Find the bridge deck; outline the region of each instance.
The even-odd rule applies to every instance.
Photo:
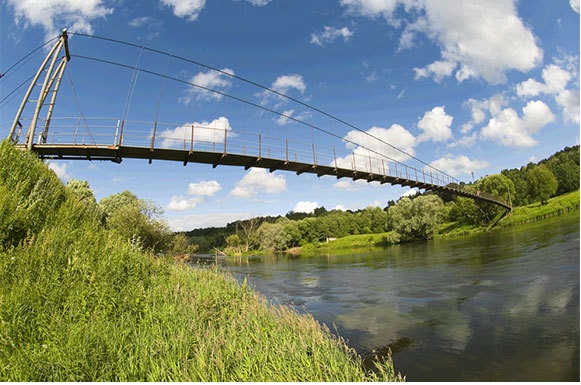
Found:
[[[42,158],[101,160],[107,160],[119,163],[125,158],[146,159],[150,161],[155,160],[162,160],[183,162],[184,166],[188,163],[197,163],[210,164],[214,167],[220,165],[241,166],[247,169],[251,167],[258,167],[267,169],[271,172],[278,170],[296,172],[298,176],[303,173],[315,174],[319,177],[326,175],[335,177],[339,179],[344,177],[354,180],[362,179],[371,182],[376,181],[382,184],[386,183],[435,191],[443,191],[470,198],[489,202],[511,210],[510,206],[498,200],[452,187],[440,185],[387,175],[376,174],[317,164],[311,164],[250,155],[236,154],[202,151],[195,151],[175,149],[165,149],[130,146],[82,145],[50,144],[38,144],[33,146],[33,150]]]

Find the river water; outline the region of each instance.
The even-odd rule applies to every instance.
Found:
[[[338,255],[322,255],[306,258],[272,257],[223,261],[227,267],[239,280],[246,278],[251,285],[273,303],[293,305],[301,312],[308,312],[342,337],[364,357],[385,354],[388,347],[392,350],[395,369],[412,381],[579,381],[580,312],[579,303],[580,256],[579,229],[579,212],[527,225],[462,238],[398,245],[379,250]]]

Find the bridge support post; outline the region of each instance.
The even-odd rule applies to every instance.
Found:
[[[69,48],[67,31],[65,28],[55,45],[51,49],[44,59],[26,92],[10,128],[10,133],[9,137],[12,141],[17,142],[19,138],[14,138],[14,132],[17,126],[20,126],[20,118],[34,88],[37,84],[43,71],[47,71],[42,84],[32,119],[26,138],[26,147],[31,151],[34,138],[39,114],[49,93],[53,92],[49,105],[43,133],[43,138],[45,141],[53,110],[56,100],[56,95],[60,86],[61,80],[67,64],[71,57],[69,53]],[[55,70],[55,65],[60,53],[63,48],[65,53]],[[51,89],[56,80],[56,84],[52,92]]]
[[[65,68],[67,63],[70,59],[67,30],[65,28],[56,44],[52,47],[39,68],[32,81],[25,95],[17,112],[10,130],[9,138],[17,143],[18,138],[14,138],[14,134],[16,127],[20,125],[20,119],[26,105],[35,86],[39,85],[38,82],[43,71],[47,70],[39,95],[29,128],[27,135],[25,144],[28,149],[32,150],[38,118],[43,105],[47,97],[50,92],[54,93],[51,98],[43,132],[43,139],[46,140],[50,121],[56,97]],[[56,61],[64,48],[64,55],[55,70]],[[55,88],[51,91],[54,83]]]

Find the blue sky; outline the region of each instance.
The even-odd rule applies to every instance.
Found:
[[[1,3],[0,70],[4,74],[13,63],[66,27],[69,31],[108,37],[163,51],[220,69],[220,74],[198,65],[135,48],[72,35],[70,42],[72,54],[103,58],[146,68],[239,97],[334,133],[338,136],[374,148],[362,131],[368,132],[463,181],[537,161],[579,141],[579,0],[473,0],[469,1],[361,0],[284,1],[280,0],[153,0],[136,2],[121,0],[6,0]],[[66,182],[70,178],[88,180],[98,199],[127,189],[163,208],[172,230],[214,226],[257,215],[284,215],[290,210],[307,211],[321,205],[328,209],[358,209],[373,205],[384,207],[388,201],[410,193],[408,188],[278,171],[270,173],[262,169],[190,164],[125,159],[120,165],[108,162],[52,161],[49,166]],[[254,135],[277,136],[322,147],[329,146],[330,137],[317,130],[180,82],[162,82],[161,78],[73,57],[67,69],[55,114],[146,121],[172,122],[159,126],[164,140],[183,136],[188,124],[196,123],[225,130],[231,143]],[[27,63],[8,72],[0,81],[0,132],[5,137],[23,92],[7,95],[34,72],[42,59],[42,51]],[[296,103],[282,99],[227,75],[232,74],[271,88],[335,116],[362,130],[358,131]],[[345,160],[362,149],[339,142],[335,143]]]

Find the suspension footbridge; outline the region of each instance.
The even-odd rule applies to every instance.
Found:
[[[52,47],[31,80],[7,135],[16,147],[36,152],[41,159],[104,160],[120,163],[126,158],[161,161],[210,164],[215,168],[219,166],[258,167],[273,172],[277,170],[359,180],[449,193],[491,203],[510,210],[510,203],[485,193],[465,189],[459,180],[392,145],[386,139],[362,130],[334,116],[275,90],[235,75],[232,70],[215,68],[163,52],[110,39],[84,35],[79,36],[110,44],[120,44],[139,51],[137,62],[133,64],[105,57],[95,57],[71,52],[66,29]],[[97,117],[89,115],[80,108],[76,87],[71,77],[69,93],[79,112],[77,116],[57,114],[57,98],[68,64],[72,59],[93,66],[114,68],[132,75],[124,103],[115,103],[119,116]],[[225,111],[216,111],[217,119],[197,121],[191,117],[173,122],[176,107],[193,105],[211,101],[213,107],[222,104]],[[133,119],[129,111],[138,98],[154,101],[143,110],[153,119]],[[138,76],[160,81],[160,93],[141,92],[137,85]],[[194,65],[202,69],[193,77],[184,76],[175,63]],[[161,106],[171,88],[176,89],[178,103],[167,103],[167,114]],[[225,117],[250,111],[251,115],[239,123],[243,129],[233,127],[234,119]],[[211,88],[211,84],[228,84],[239,83],[236,94],[224,88]],[[113,92],[105,92],[105,100],[113,96]],[[346,128],[349,133],[340,133],[338,127]],[[221,81],[212,83],[206,80],[212,77]],[[104,82],[116,80],[103,78]],[[303,112],[297,115],[299,107]]]

